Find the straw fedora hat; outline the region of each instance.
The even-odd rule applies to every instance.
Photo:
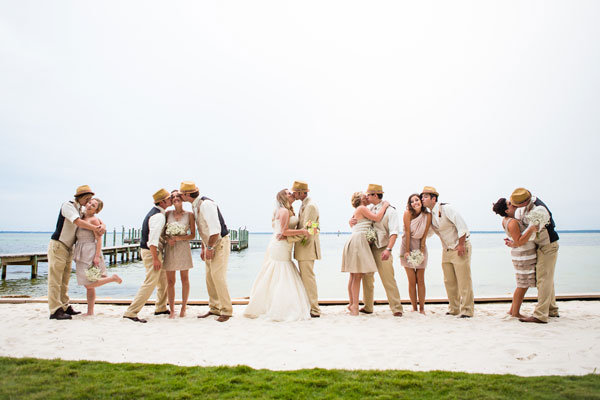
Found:
[[[382,185],[374,184],[369,184],[366,192],[369,193],[373,193],[382,194],[384,193],[382,187]]]
[[[95,194],[88,185],[82,185],[77,188],[74,197],[77,197],[82,195],[89,194],[93,195]]]
[[[510,200],[513,205],[518,205],[526,202],[530,200],[531,196],[531,194],[527,189],[523,188],[518,188],[513,191],[513,192],[510,197]]]
[[[170,193],[166,190],[167,189],[161,188],[153,195],[154,203],[158,203],[170,197]]]
[[[198,192],[199,190],[193,181],[185,181],[181,182],[179,191],[182,193],[191,193]]]
[[[421,194],[434,194],[434,195],[439,197],[439,194],[435,188],[431,186],[425,186],[422,191]]]
[[[308,184],[306,182],[300,181],[294,181],[293,185],[292,186],[292,191],[295,192],[309,192]]]

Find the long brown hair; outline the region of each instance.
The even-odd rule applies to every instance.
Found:
[[[288,194],[287,196],[288,189],[286,188],[287,189],[283,189],[277,193],[276,198],[277,202],[281,208],[282,207],[283,207],[287,209],[290,213],[290,215],[295,215],[294,211],[288,199]]]
[[[411,204],[411,200],[414,196],[418,197],[421,202],[421,212],[424,213],[428,213],[427,207],[423,206],[423,204],[420,195],[416,193],[409,195],[407,202],[407,209],[410,213],[412,218],[416,218],[418,216]]]

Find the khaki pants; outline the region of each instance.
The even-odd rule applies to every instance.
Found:
[[[314,315],[320,315],[320,310],[318,302],[318,294],[316,280],[314,272],[314,260],[298,260],[299,269],[301,278],[309,300],[311,309],[310,313]]]
[[[471,255],[472,251],[470,242],[465,243],[465,255],[460,257],[457,250],[442,250],[442,266],[444,277],[444,282],[449,302],[449,313],[453,315],[464,315],[472,317],[474,312],[474,297],[471,276]]]
[[[227,275],[228,261],[231,249],[230,239],[229,236],[224,236],[215,248],[214,256],[212,260],[206,260],[206,282],[209,299],[210,312],[217,315],[232,316],[232,305],[226,281]]]
[[[167,283],[165,270],[162,267],[158,272],[154,269],[152,253],[147,249],[141,249],[141,255],[146,271],[145,279],[132,302],[123,316],[130,317],[136,317],[152,294],[155,288],[157,288],[157,299],[155,305],[155,312],[167,311]],[[163,256],[162,252],[159,252],[159,258],[162,262]]]
[[[549,315],[554,316],[558,315],[558,307],[556,304],[554,286],[554,274],[558,253],[559,246],[558,241],[537,248],[536,283],[538,294],[538,301],[533,314],[534,317],[542,321],[547,322]]]
[[[48,247],[48,305],[51,315],[62,307],[65,311],[69,305],[68,286],[71,274],[71,267],[73,254],[72,250],[61,242],[56,240],[51,240]]]
[[[400,295],[394,275],[393,260],[392,262],[393,256],[391,254],[389,259],[385,261],[381,260],[381,255],[386,248],[377,248],[371,247],[372,251],[382,283],[383,284],[390,307],[393,313],[399,312],[403,312],[403,307],[401,303]],[[363,295],[364,309],[369,312],[373,312],[374,302],[374,273],[366,273],[363,277]]]

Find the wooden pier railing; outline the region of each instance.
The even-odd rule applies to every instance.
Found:
[[[113,246],[107,246],[107,234],[104,235],[102,252],[104,257],[108,257],[108,263],[113,264],[141,260],[140,244],[141,230],[137,229],[130,229],[126,231],[123,227],[120,245],[116,244],[117,231],[113,229]],[[46,252],[38,252],[36,253],[0,254],[1,278],[5,281],[7,272],[7,266],[12,265],[26,265],[31,266],[31,279],[37,278],[38,272],[38,264],[41,262],[48,262],[48,257]],[[238,251],[248,248],[248,232],[245,228],[236,230],[229,230],[231,241],[231,250]],[[196,239],[190,240],[190,248],[196,249],[201,247],[201,240],[197,235]],[[120,261],[118,260],[120,255]]]

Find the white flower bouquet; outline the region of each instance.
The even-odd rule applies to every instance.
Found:
[[[369,243],[375,243],[377,238],[377,235],[375,229],[371,226],[370,226],[365,233],[366,238]]]
[[[98,280],[102,277],[102,273],[101,269],[97,266],[93,264],[91,264],[86,271],[86,277],[90,282],[94,282]]]
[[[166,234],[169,236],[183,236],[187,234],[187,229],[185,226],[175,222],[171,222],[173,223],[168,223],[166,227]]]
[[[416,249],[416,250],[411,251],[407,257],[406,258],[407,263],[414,268],[415,268],[424,262],[424,255],[420,250]]]
[[[534,206],[532,210],[525,214],[523,220],[526,223],[530,226],[533,225],[537,225],[539,233],[550,221],[550,216],[546,208],[542,206]]]

